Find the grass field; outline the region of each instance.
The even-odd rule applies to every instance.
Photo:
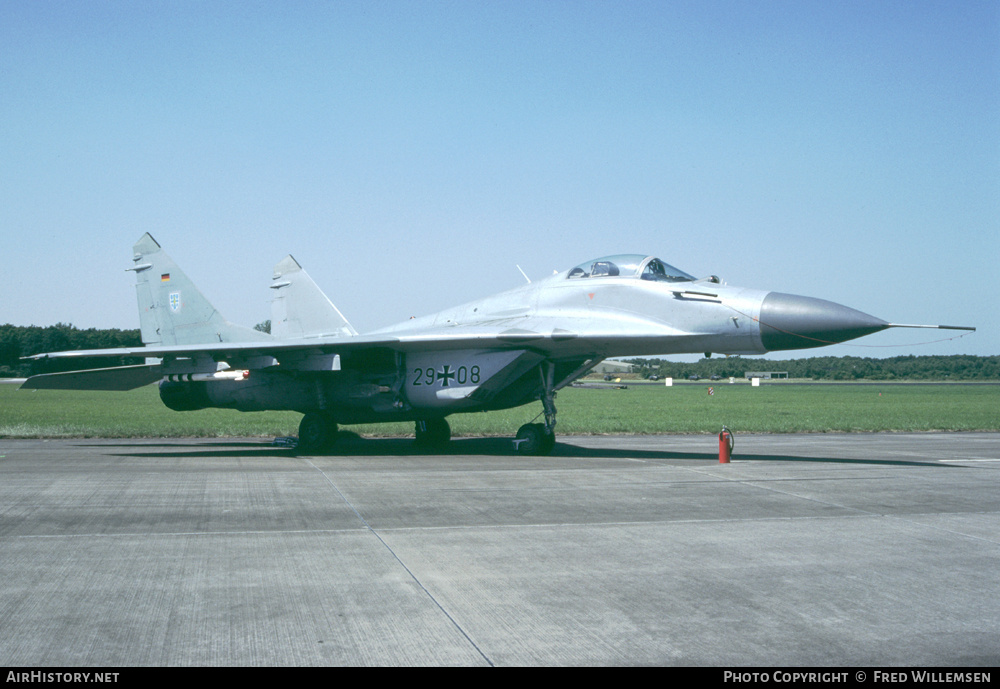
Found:
[[[629,434],[718,433],[724,424],[735,432],[857,432],[959,430],[1000,431],[1000,385],[902,385],[824,386],[767,384],[760,386],[714,384],[715,395],[708,395],[708,385],[634,386],[624,390],[567,388],[557,394],[559,434]],[[125,393],[68,391],[23,391],[12,385],[0,385],[0,438],[91,437],[231,437],[296,435],[300,415],[292,412],[265,412],[245,413],[216,409],[179,413],[162,406],[155,385]],[[499,412],[454,415],[449,418],[455,436],[499,435],[513,436],[521,424],[531,421],[542,411],[540,402],[523,407]],[[352,431],[371,436],[412,436],[412,422],[347,427]]]

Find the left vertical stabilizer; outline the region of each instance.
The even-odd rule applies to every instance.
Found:
[[[146,233],[134,246],[133,267],[128,269],[137,273],[137,296],[142,340],[145,345],[159,344],[168,345],[201,344],[220,342],[241,342],[269,340],[271,335],[228,322],[203,295],[189,278],[160,246],[150,234]]]

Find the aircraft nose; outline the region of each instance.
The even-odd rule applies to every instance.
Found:
[[[781,293],[771,292],[762,301],[759,320],[762,344],[768,351],[813,348],[842,342],[883,330],[890,326],[887,322],[863,312],[827,300]]]

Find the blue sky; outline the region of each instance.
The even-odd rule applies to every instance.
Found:
[[[830,299],[894,322],[975,325],[977,334],[929,345],[954,333],[894,330],[809,355],[1000,354],[997,260],[1000,255],[1000,6],[995,2],[527,2],[190,2],[0,1],[0,323],[137,328],[130,246],[149,230],[229,320],[251,325],[267,318],[271,267],[291,252],[361,332],[516,286],[523,281],[516,264],[536,279],[602,254],[650,252],[694,275],[716,274],[734,284]]]

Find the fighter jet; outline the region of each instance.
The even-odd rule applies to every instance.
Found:
[[[513,444],[519,454],[548,454],[555,444],[556,393],[609,357],[692,353],[753,354],[818,347],[839,343],[893,327],[929,327],[974,330],[963,326],[910,326],[892,323],[839,304],[815,298],[725,285],[715,275],[699,279],[655,257],[641,254],[612,255],[584,262],[564,271],[499,294],[361,336],[290,254],[273,270],[270,334],[233,324],[224,319],[148,232],[134,246],[133,258],[143,347],[47,353],[31,358],[98,357],[146,357],[146,364],[31,376],[22,388],[127,390],[158,381],[161,401],[176,412],[218,407],[243,411],[290,410],[302,413],[297,447],[302,454],[327,452],[336,440],[339,424],[413,421],[419,445],[440,445],[450,440],[449,414],[512,408],[541,400],[545,422],[522,425]]]

